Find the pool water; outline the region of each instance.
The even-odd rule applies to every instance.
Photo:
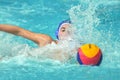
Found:
[[[43,48],[40,48],[35,44],[31,41],[23,38],[6,33],[2,32],[0,32],[0,80],[119,80],[120,78],[120,23],[120,1],[118,0],[91,0],[55,0],[4,0],[0,0],[0,24],[7,24],[16,25],[28,30],[38,33],[42,33],[50,35],[53,39],[56,39],[55,32],[60,22],[62,21],[70,18],[72,22],[72,27],[73,25],[75,33],[74,37],[77,42],[78,43],[82,41],[85,43],[93,43],[99,46],[101,49],[103,53],[103,58],[102,62],[100,66],[88,66],[76,64],[76,62],[72,61],[61,62],[59,61],[47,58],[46,55],[52,55],[56,49],[60,48],[60,46],[54,45],[50,45]],[[71,46],[67,46],[68,47],[62,48],[61,47],[61,51],[68,51],[68,54],[70,54],[69,50],[73,48],[71,48],[74,44],[75,43],[70,43]],[[32,55],[32,57],[28,57],[27,53],[33,54]],[[66,46],[66,42],[63,46]]]

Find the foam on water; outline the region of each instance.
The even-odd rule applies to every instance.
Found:
[[[101,77],[107,80],[108,80],[112,79],[117,80],[116,77],[118,77],[120,68],[120,59],[119,61],[120,55],[120,50],[119,52],[120,47],[119,42],[120,44],[120,37],[119,39],[120,33],[120,25],[119,21],[120,17],[119,15],[120,11],[120,6],[119,8],[120,1],[118,0],[109,1],[107,0],[103,1],[93,0],[95,1],[88,0],[82,1],[76,0],[78,4],[76,5],[72,5],[70,6],[71,8],[66,10],[69,15],[72,22],[72,27],[73,34],[72,36],[73,40],[69,42],[70,41],[62,41],[57,45],[53,43],[48,45],[44,47],[30,47],[34,45],[33,43],[23,39],[19,37],[16,38],[15,36],[1,32],[0,33],[0,60],[1,58],[0,64],[1,64],[0,68],[1,72],[0,78],[3,79],[10,80],[8,79],[17,80],[26,79],[26,75],[28,80],[39,80],[39,76],[44,80],[48,79],[53,80],[57,78],[59,80],[63,79],[64,80],[77,80],[79,79],[88,80],[88,78],[91,80],[95,79],[97,80],[101,80]],[[28,26],[26,27],[22,27],[24,28],[32,31],[39,32],[39,30],[44,32],[48,34],[52,34],[53,39],[54,38],[52,33],[55,32],[55,27],[57,26],[52,23],[58,24],[55,21],[48,18],[48,20],[51,20],[51,24],[49,23],[41,24],[45,22],[45,20],[41,21],[42,19],[48,15],[50,16],[53,14],[57,15],[58,11],[53,8],[55,5],[51,8],[47,7],[44,5],[44,1],[40,1],[39,0],[40,4],[37,4],[37,2],[33,3],[32,6],[22,2],[24,4],[23,5],[18,2],[13,3],[12,5],[12,1],[8,1],[11,7],[7,6],[5,7],[4,5],[0,8],[2,12],[0,12],[1,16],[0,23],[8,23],[21,26]],[[102,63],[99,67],[83,66],[76,64],[76,55],[74,55],[78,52],[75,50],[83,44],[84,43],[93,43],[99,46],[101,49],[103,53],[103,59]],[[69,61],[67,61],[67,57],[64,55],[67,54],[73,57],[74,58]],[[60,55],[59,55],[62,60],[55,59],[53,56],[55,56],[59,54],[60,51]],[[63,1],[66,6],[64,7],[68,7],[67,1]],[[41,19],[40,20],[32,17],[34,17],[35,16]],[[49,26],[45,24],[49,24],[53,27],[48,27]],[[46,11],[51,14],[45,14]],[[56,16],[56,18],[61,18],[60,16]],[[14,16],[15,13],[18,13],[15,17]],[[61,9],[60,9],[60,11],[66,11]],[[34,19],[28,18],[26,17],[31,17]],[[9,73],[8,77],[5,76]],[[62,18],[66,18],[66,16],[62,17]],[[20,19],[17,19],[18,16]],[[58,8],[61,6],[57,6]],[[24,17],[21,19],[20,17]],[[42,26],[46,26],[46,27],[42,27]],[[31,25],[28,24],[31,23]],[[43,8],[38,8],[41,7]],[[37,15],[40,14],[42,15]],[[27,27],[30,26],[32,27]]]
[[[108,66],[113,65],[110,67],[117,67],[115,66],[119,67],[120,66],[119,63],[120,62],[119,60],[120,56],[119,51],[120,45],[118,45],[120,40],[120,38],[116,35],[119,35],[119,33],[115,34],[117,30],[116,28],[116,31],[112,31],[117,27],[114,25],[115,21],[107,22],[107,20],[110,20],[108,19],[113,17],[108,13],[111,11],[115,8],[116,9],[120,7],[116,6],[112,8],[110,7],[111,8],[107,7],[111,5],[117,5],[112,2],[119,4],[120,2],[118,1],[109,2],[107,4],[102,1],[101,3],[101,1],[96,3],[95,1],[91,2],[89,2],[89,0],[85,3],[82,3],[82,5],[75,6],[71,8],[68,12],[74,25],[75,28],[76,26],[76,34],[75,34],[79,41],[81,40],[85,42],[86,43],[93,43],[99,46],[101,49],[103,53],[103,61],[102,66]],[[106,13],[108,14],[104,15],[104,18],[100,15]],[[106,24],[102,24],[102,21],[105,20]],[[117,59],[113,60],[114,56]],[[102,10],[103,8],[104,12],[99,11]],[[105,18],[105,16],[108,16],[108,18]],[[107,63],[111,62],[110,63],[110,64]],[[109,25],[110,22],[110,27]],[[102,9],[101,7],[102,5]],[[118,22],[117,24],[119,24]],[[117,3],[118,2],[119,2],[119,3]],[[120,28],[119,29],[120,31]],[[106,30],[108,31],[105,31]]]

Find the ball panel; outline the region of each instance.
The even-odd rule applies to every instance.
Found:
[[[103,57],[102,53],[99,61],[96,65],[99,66],[101,64]]]
[[[79,53],[77,53],[77,61],[80,63],[78,64],[83,64],[80,58]]]
[[[97,55],[97,54],[99,50],[99,49],[96,45],[92,44],[86,44],[81,47],[82,51],[86,57],[87,56],[89,58],[91,58]]]

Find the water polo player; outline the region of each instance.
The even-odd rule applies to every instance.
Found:
[[[42,47],[52,43],[55,42],[53,43],[57,44],[63,40],[64,42],[64,40],[68,40],[69,39],[70,41],[70,31],[68,30],[69,26],[70,28],[71,22],[70,20],[66,20],[64,21],[63,21],[60,23],[58,28],[55,34],[56,34],[57,40],[53,40],[51,37],[45,34],[42,34],[34,33],[30,31],[24,29],[17,26],[2,24],[0,24],[0,31],[2,31],[13,34],[19,36],[26,38],[36,43],[37,45],[38,43],[38,46]],[[63,58],[59,56],[63,56],[63,54],[61,54],[61,50],[58,50],[58,53],[51,57],[54,59],[60,60],[61,61],[65,61],[61,59],[63,59]],[[69,56],[65,54],[64,54],[64,56]],[[69,57],[66,57],[67,60]]]
[[[40,46],[44,46],[53,42],[58,43],[58,41],[54,40],[49,36],[45,34],[41,34],[35,33],[32,32],[19,27],[11,25],[1,24],[0,25],[0,31],[2,31],[13,34],[19,36],[26,38],[30,40],[31,40],[36,43]],[[70,23],[70,20],[66,20],[61,23],[60,24],[56,32],[56,37],[57,35],[58,40],[62,40],[67,39],[67,38],[69,35],[69,31],[67,31],[67,29],[70,25],[71,21]]]

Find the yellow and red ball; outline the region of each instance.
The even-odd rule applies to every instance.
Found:
[[[77,58],[77,59],[80,64],[87,65],[99,65],[101,63],[102,57],[102,53],[99,47],[94,44],[86,44],[82,46],[78,49]]]

